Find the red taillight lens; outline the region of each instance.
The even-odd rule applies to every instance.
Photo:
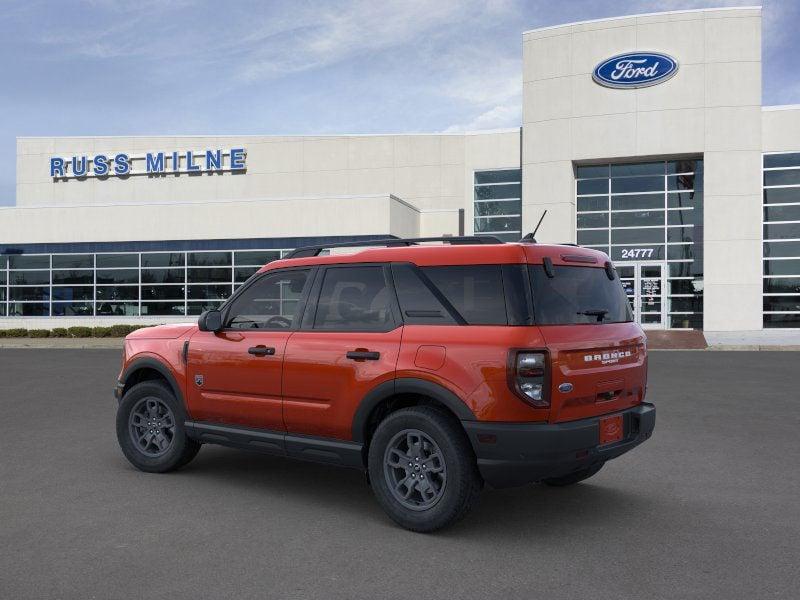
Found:
[[[549,407],[549,394],[546,388],[547,355],[542,352],[517,351],[510,362],[510,382],[514,391],[524,400],[536,408],[544,408]]]

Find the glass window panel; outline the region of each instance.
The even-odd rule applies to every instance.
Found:
[[[768,224],[763,226],[764,239],[796,239],[800,238],[800,223],[791,223],[789,224]]]
[[[274,271],[259,277],[254,281],[233,300],[227,313],[227,327],[235,329],[290,329],[295,323],[299,306],[298,300],[308,284],[309,270]]]
[[[702,188],[701,182],[702,178],[695,179],[695,175],[691,174],[683,174],[679,175],[671,175],[667,177],[667,190],[690,190]]]
[[[611,206],[612,210],[640,210],[664,208],[665,203],[663,194],[640,194],[642,195],[619,196],[611,196]]]
[[[423,267],[422,271],[469,325],[508,324],[501,268],[497,265],[453,266]]]
[[[703,300],[702,296],[696,296],[694,297],[671,297],[669,300],[669,312],[703,312]]]
[[[475,187],[475,200],[503,199],[506,198],[521,198],[521,184],[510,184],[508,185],[478,186]]]
[[[577,198],[577,212],[586,211],[594,211],[601,210],[605,211],[608,210],[609,201],[607,196],[602,196],[598,197],[587,197]]]
[[[783,311],[800,312],[800,295],[793,296],[765,296],[763,300],[763,307],[764,311]]]
[[[94,270],[70,270],[68,271],[53,271],[52,276],[52,284],[92,284],[94,281]]]
[[[188,264],[191,266],[227,266],[231,265],[232,252],[196,252],[188,254]]]
[[[693,276],[698,274],[694,272],[693,263],[691,262],[677,262],[675,263],[670,263],[668,266],[668,275],[671,277],[676,277]]]
[[[763,291],[766,293],[777,293],[800,294],[800,277],[794,278],[765,278],[763,281]]]
[[[515,232],[507,233],[494,233],[490,235],[497,238],[505,242],[519,242],[521,237],[520,230]]]
[[[800,328],[800,313],[795,314],[768,314],[763,316],[764,328]]]
[[[109,302],[96,302],[96,315],[101,316],[139,316],[139,307],[138,302]]]
[[[56,254],[52,256],[52,269],[63,268],[72,269],[89,268],[93,268],[94,264],[94,256],[90,254],[77,255],[79,254],[72,254],[60,255]]]
[[[695,192],[670,192],[667,196],[667,208],[690,208],[699,209],[703,204],[703,192],[693,191]]]
[[[604,230],[581,230],[577,231],[577,243],[580,245],[593,245],[608,244],[608,229]]]
[[[679,160],[667,162],[666,169],[668,174],[684,173],[701,172],[703,169],[703,160]]]
[[[185,294],[185,287],[182,285],[167,285],[161,286],[153,285],[141,286],[141,297],[142,301],[151,300],[164,300],[183,299]]]
[[[609,187],[608,186],[608,179],[592,179],[588,180],[579,180],[577,183],[577,195],[600,194],[608,194]]]
[[[609,165],[606,164],[602,165],[590,165],[578,166],[576,169],[576,176],[578,179],[587,178],[597,178],[602,177],[607,178],[609,175]]]
[[[208,310],[218,310],[222,304],[222,302],[218,302],[210,301],[200,302],[197,301],[193,302],[189,302],[187,305],[187,315],[199,315]]]
[[[388,330],[394,325],[389,292],[382,267],[348,267],[331,269],[326,272],[314,321],[314,328],[325,330]]]
[[[94,313],[94,307],[92,302],[53,302],[52,307],[52,316],[92,316]]]
[[[139,272],[135,269],[111,269],[109,270],[100,270],[96,271],[96,278],[97,284],[139,284]]]
[[[509,170],[475,171],[475,184],[499,183],[508,182],[521,182],[521,170],[517,169],[507,169]]]
[[[521,215],[521,202],[515,201],[491,202],[475,202],[474,207],[475,217],[486,216]]]
[[[657,243],[664,241],[664,228],[653,228],[651,229],[612,229],[611,234],[611,244],[617,244]]]
[[[601,213],[579,214],[577,217],[577,228],[594,228],[601,227],[608,228],[608,212]]]
[[[148,267],[152,268],[157,267],[182,267],[185,263],[185,254],[182,252],[175,252],[173,253],[143,253],[141,257],[142,267]]]
[[[475,233],[486,232],[504,232],[515,231],[519,232],[521,229],[521,217],[492,217],[488,218],[475,219]]]
[[[660,191],[664,191],[664,177],[656,176],[644,176],[640,177],[618,178],[611,178],[611,193],[632,193],[637,192]]]
[[[793,260],[768,260],[764,261],[764,275],[800,275],[800,258]]]
[[[146,316],[150,315],[157,316],[180,315],[184,315],[185,311],[184,302],[143,302],[141,305],[141,315]]]
[[[653,210],[651,211],[623,212],[613,212],[611,218],[611,223],[612,227],[627,227],[664,225],[664,210]]]
[[[785,257],[800,257],[800,242],[794,241],[788,242],[764,242],[764,256],[776,258]]]
[[[49,316],[49,303],[37,303],[33,302],[29,303],[19,303],[10,303],[8,306],[8,312],[9,316],[21,316],[25,317],[30,316]]]
[[[142,283],[184,283],[186,274],[184,268],[155,268],[153,269],[142,269],[141,273]]]
[[[685,245],[669,245],[667,248],[667,259],[672,260],[677,260],[690,259],[694,258],[693,244],[687,244]]]
[[[764,168],[779,167],[787,167],[800,166],[800,153],[787,153],[785,154],[772,154],[764,156]]]
[[[39,285],[44,284],[46,285],[50,283],[50,275],[49,271],[11,271],[9,274],[9,280],[11,285]]]
[[[50,255],[11,255],[9,258],[9,269],[50,269]]]
[[[260,267],[272,261],[280,259],[280,251],[274,250],[276,251],[240,251],[234,252],[234,261],[237,266],[241,266],[248,265]]]
[[[690,227],[671,227],[667,229],[667,239],[668,243],[690,242],[694,241],[694,228]]]
[[[7,308],[5,304],[0,304],[0,316],[6,316],[6,308]]]
[[[669,290],[671,294],[694,294],[700,292],[696,288],[703,285],[702,279],[677,279],[675,280],[669,280]]]
[[[614,246],[611,250],[611,260],[662,260],[664,257],[664,244],[641,244],[636,246]]]
[[[0,287],[0,302],[5,301],[6,299],[6,288],[4,287]]]
[[[667,221],[669,225],[688,225],[701,224],[697,222],[702,218],[702,213],[699,211],[691,209],[692,210],[673,210],[667,211]]]
[[[50,297],[50,287],[9,287],[9,299],[13,301],[47,301]]]
[[[787,188],[765,189],[763,193],[765,204],[786,203],[800,203],[800,187],[793,188]]]
[[[660,161],[659,162],[641,163],[611,164],[611,177],[645,175],[664,175],[665,169],[665,163]]]
[[[635,275],[634,266],[626,266],[617,266],[616,268],[619,278],[633,278]]]
[[[93,300],[93,286],[54,286],[52,289],[52,298],[54,301]]]
[[[247,280],[256,273],[262,267],[236,267],[234,270],[234,278],[235,282],[239,283],[243,282]]]
[[[764,209],[764,215],[765,221],[800,221],[800,204],[793,206],[766,206]]]
[[[120,254],[96,254],[96,268],[110,268],[139,267],[139,258],[138,253],[124,253]]]
[[[232,292],[232,287],[230,283],[226,285],[188,285],[188,299],[193,300],[203,300],[216,299],[223,300],[229,298]]]
[[[0,255],[0,270],[5,270],[7,266],[8,262],[8,256],[6,255]]]
[[[793,169],[789,170],[764,171],[764,186],[787,185],[800,185],[800,169]]]
[[[669,327],[676,329],[703,329],[703,318],[702,314],[696,314],[692,315],[686,314],[681,315],[669,315]]]
[[[232,278],[232,270],[229,268],[190,268],[187,270],[188,282],[191,283],[224,282],[231,282]]]
[[[139,292],[138,286],[97,286],[96,291],[96,300],[137,300]]]

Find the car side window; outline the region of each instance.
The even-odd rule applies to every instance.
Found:
[[[320,292],[313,328],[317,330],[356,331],[388,331],[394,326],[394,319],[392,313],[392,291],[387,284],[384,268],[380,266],[332,267],[326,270]]]
[[[300,299],[309,281],[310,269],[270,273],[263,276],[245,289],[242,294],[234,299],[227,313],[225,327],[233,329],[263,329],[274,330],[291,329],[297,321],[300,307]]]

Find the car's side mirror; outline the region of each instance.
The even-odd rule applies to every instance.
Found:
[[[222,312],[215,310],[203,311],[198,320],[198,326],[201,331],[205,331],[216,332],[222,330]]]

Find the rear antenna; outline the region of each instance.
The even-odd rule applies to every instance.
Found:
[[[537,243],[535,236],[545,217],[548,211],[545,209],[536,226],[533,232],[526,234],[521,240],[521,242],[528,243]]]

